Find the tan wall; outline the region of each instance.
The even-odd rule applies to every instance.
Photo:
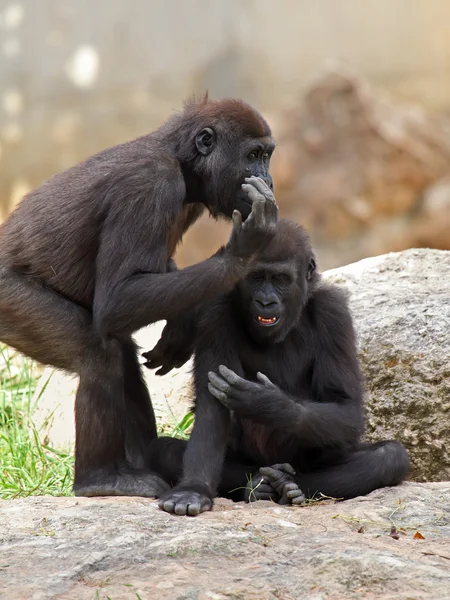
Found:
[[[288,106],[318,72],[325,59],[332,57],[346,60],[372,81],[404,97],[412,98],[435,110],[450,108],[450,3],[446,0],[29,0],[0,0],[0,207],[11,206],[24,192],[44,179],[102,148],[146,132],[180,106],[181,100],[193,92],[208,88],[214,97],[234,95],[243,97],[264,111],[276,112],[279,107]]]

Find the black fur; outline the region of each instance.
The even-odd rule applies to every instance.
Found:
[[[240,499],[273,499],[283,503],[298,503],[319,493],[337,498],[348,498],[367,493],[379,487],[398,484],[409,472],[409,459],[403,446],[395,441],[361,444],[360,439],[364,429],[362,377],[357,357],[354,330],[345,295],[338,287],[323,283],[315,268],[315,258],[307,236],[301,227],[287,221],[280,221],[274,238],[246,278],[239,282],[234,290],[208,306],[201,321],[195,351],[196,421],[189,443],[162,438],[151,445],[151,460],[154,466],[174,488],[160,499],[160,508],[179,514],[196,514],[211,507],[215,493]],[[261,325],[257,316],[267,319],[277,317],[276,325]]]
[[[248,269],[252,257],[273,235],[277,213],[268,171],[270,156],[274,146],[267,123],[249,106],[237,100],[211,101],[205,98],[199,102],[192,102],[154,133],[104,151],[44,183],[41,187],[26,196],[0,229],[0,340],[41,362],[79,374],[80,382],[76,400],[76,441],[75,492],[79,495],[128,495],[157,496],[168,487],[162,479],[146,468],[145,454],[149,441],[157,436],[151,401],[142,379],[131,334],[140,327],[167,318],[166,335],[189,348],[195,327],[178,327],[179,319],[189,320],[190,311],[228,291]],[[231,217],[234,209],[239,209],[246,220],[242,226],[239,214],[233,216],[234,225],[229,244],[206,262],[178,271],[171,259],[183,234],[206,208],[214,216]],[[190,355],[185,352],[182,358],[164,355],[161,362],[167,370]]]

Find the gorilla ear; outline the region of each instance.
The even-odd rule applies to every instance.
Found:
[[[214,147],[216,140],[216,135],[214,130],[208,127],[197,134],[195,140],[196,147],[198,152],[204,156],[206,156],[211,153]]]
[[[316,268],[316,263],[314,258],[311,258],[308,265],[307,276],[307,280],[310,280]]]

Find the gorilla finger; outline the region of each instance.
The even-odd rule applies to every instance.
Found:
[[[296,475],[296,471],[293,468],[289,463],[284,463],[280,464],[275,464],[270,467],[274,469],[291,475],[294,476]]]
[[[194,516],[201,513],[211,509],[212,507],[212,503],[210,499],[208,498],[201,498],[200,500],[194,503],[189,505],[189,515]]]
[[[208,374],[208,378],[210,383],[216,388],[223,392],[228,393],[230,390],[230,384],[225,380],[214,373],[214,372],[210,371]]]
[[[235,372],[223,365],[219,365],[219,371],[223,378],[230,384],[238,388],[242,389],[246,387],[247,381],[236,374]]]
[[[283,494],[287,494],[293,491],[297,492],[299,490],[298,485],[294,482],[289,482],[283,485]]]
[[[263,475],[268,478],[270,482],[278,481],[282,477],[283,473],[278,470],[277,470],[272,467],[261,467],[259,471]]]
[[[302,505],[306,503],[306,498],[304,494],[302,492],[300,495],[291,499],[291,504],[294,505]]]
[[[254,490],[257,490],[258,493],[269,493],[274,494],[274,490],[272,486],[269,484],[260,484],[256,486],[255,486]]]
[[[242,188],[247,194],[249,198],[252,202],[252,213],[250,213],[259,219],[263,216],[265,198],[250,184],[243,184]]]
[[[274,197],[270,198],[266,198],[265,209],[265,215],[269,224],[275,224],[278,219],[278,206]]]
[[[241,213],[237,210],[234,210],[232,214],[232,218],[233,226],[234,229],[240,229],[240,228],[242,224],[242,217]]]
[[[187,514],[191,516],[195,516],[199,514],[201,511],[201,506],[200,502],[194,502],[196,503],[191,503],[187,505]]]
[[[173,366],[171,365],[166,365],[162,367],[155,373],[155,374],[159,376],[162,376],[166,374],[172,370]]]
[[[145,360],[144,364],[149,365],[149,368],[157,368],[157,367],[162,365],[163,363],[163,355],[158,353],[155,353],[152,351],[149,352],[142,355]]]
[[[173,368],[180,368],[187,362],[188,358],[184,358],[186,359],[182,359],[175,361],[172,367]]]
[[[245,179],[245,182],[254,186],[264,197],[269,198],[273,197],[273,193],[269,187],[263,179],[259,177],[253,176]]]
[[[267,376],[260,372],[258,372],[257,375],[257,379],[265,386],[274,388],[276,387]]]
[[[305,496],[301,489],[297,487],[297,489],[293,489],[286,492],[286,496],[290,499],[292,500],[296,499],[300,502],[301,501],[305,501]]]
[[[173,513],[174,511],[175,506],[175,502],[171,500],[170,500],[165,501],[163,500],[158,503],[159,508],[169,513]]]
[[[254,501],[263,500],[275,500],[277,497],[276,492],[275,494],[273,490],[270,492],[262,492],[258,489],[257,491],[252,492],[252,495],[254,495]]]
[[[188,512],[189,504],[185,502],[179,502],[175,504],[174,512],[175,514],[181,516],[188,514]]]
[[[218,400],[225,406],[229,408],[231,403],[227,395],[216,388],[211,384],[209,382],[208,387],[208,389],[212,396],[216,398]]]

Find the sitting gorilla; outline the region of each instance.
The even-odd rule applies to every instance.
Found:
[[[380,487],[398,485],[408,474],[410,466],[406,449],[397,441],[360,443],[364,427],[362,375],[357,357],[354,329],[344,293],[337,287],[322,282],[307,234],[299,225],[280,219],[275,237],[258,259],[249,275],[238,283],[233,291],[207,307],[201,317],[195,345],[194,375],[196,392],[195,425],[189,442],[167,437],[152,441],[149,462],[173,488],[160,498],[159,507],[170,513],[194,515],[211,508],[215,495],[248,500],[271,499],[283,504],[299,504],[316,495],[345,499],[366,494]]]

